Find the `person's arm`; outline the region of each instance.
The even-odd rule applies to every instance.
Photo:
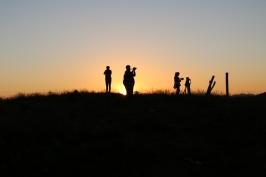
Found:
[[[132,72],[134,78],[136,75],[136,71],[134,70]]]
[[[178,77],[176,78],[177,82],[181,82],[181,79]]]

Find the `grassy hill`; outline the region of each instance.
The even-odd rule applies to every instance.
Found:
[[[68,93],[56,94],[51,93],[47,95],[34,94],[26,96],[22,94],[10,99],[0,99],[0,176],[53,176],[57,175],[64,176],[125,176],[129,177],[142,176],[160,177],[185,176],[264,176],[266,172],[266,103],[265,94],[252,97],[240,97],[230,98],[230,114],[225,113],[225,97],[220,95],[212,96],[210,103],[206,102],[205,96],[199,95],[175,95],[159,93],[134,95],[134,99],[130,101],[126,100],[124,96],[119,94],[113,94],[82,92],[72,92]]]

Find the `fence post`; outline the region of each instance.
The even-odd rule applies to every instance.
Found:
[[[216,83],[215,80],[213,84],[213,81],[215,76],[212,76],[211,80],[209,81],[209,85],[207,89],[206,95],[208,103],[209,101],[210,103],[210,96],[211,92],[214,87]]]
[[[229,81],[228,83],[229,79],[228,76],[230,75],[228,74],[230,73],[226,72],[226,111],[228,115],[229,113]]]

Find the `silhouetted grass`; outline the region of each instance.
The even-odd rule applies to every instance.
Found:
[[[90,176],[151,176],[155,177],[170,176],[264,176],[266,167],[265,126],[266,101],[264,94],[253,97],[239,97],[230,99],[230,114],[225,113],[225,97],[221,95],[212,95],[210,103],[206,102],[204,94],[182,95],[177,96],[171,92],[163,91],[143,94],[137,93],[132,101],[127,100],[125,96],[113,93],[109,94],[93,92],[88,92],[84,90],[58,93],[51,92],[46,94],[35,93],[31,94],[19,94],[11,98],[0,99],[0,131],[1,153],[0,176],[7,176]]]

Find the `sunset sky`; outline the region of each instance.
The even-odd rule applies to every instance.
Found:
[[[214,74],[216,83],[213,91],[225,93],[225,73],[229,72],[229,86],[230,94],[242,93],[260,93],[266,91],[266,0],[260,0],[157,0],[47,0],[43,1],[29,0],[0,0],[0,97],[12,96],[18,93],[43,93],[51,91],[58,92],[67,90],[82,89],[100,91],[105,90],[105,85],[103,72],[108,64],[112,72],[112,87],[114,92],[123,92],[124,88],[122,83],[125,66],[129,65],[137,67],[137,71],[135,90],[140,91],[145,91],[161,89],[168,89],[173,92],[174,73],[179,71],[181,77],[190,77],[192,81],[191,87],[192,91],[201,90],[206,90],[210,79]],[[180,88],[184,90],[184,82]]]

